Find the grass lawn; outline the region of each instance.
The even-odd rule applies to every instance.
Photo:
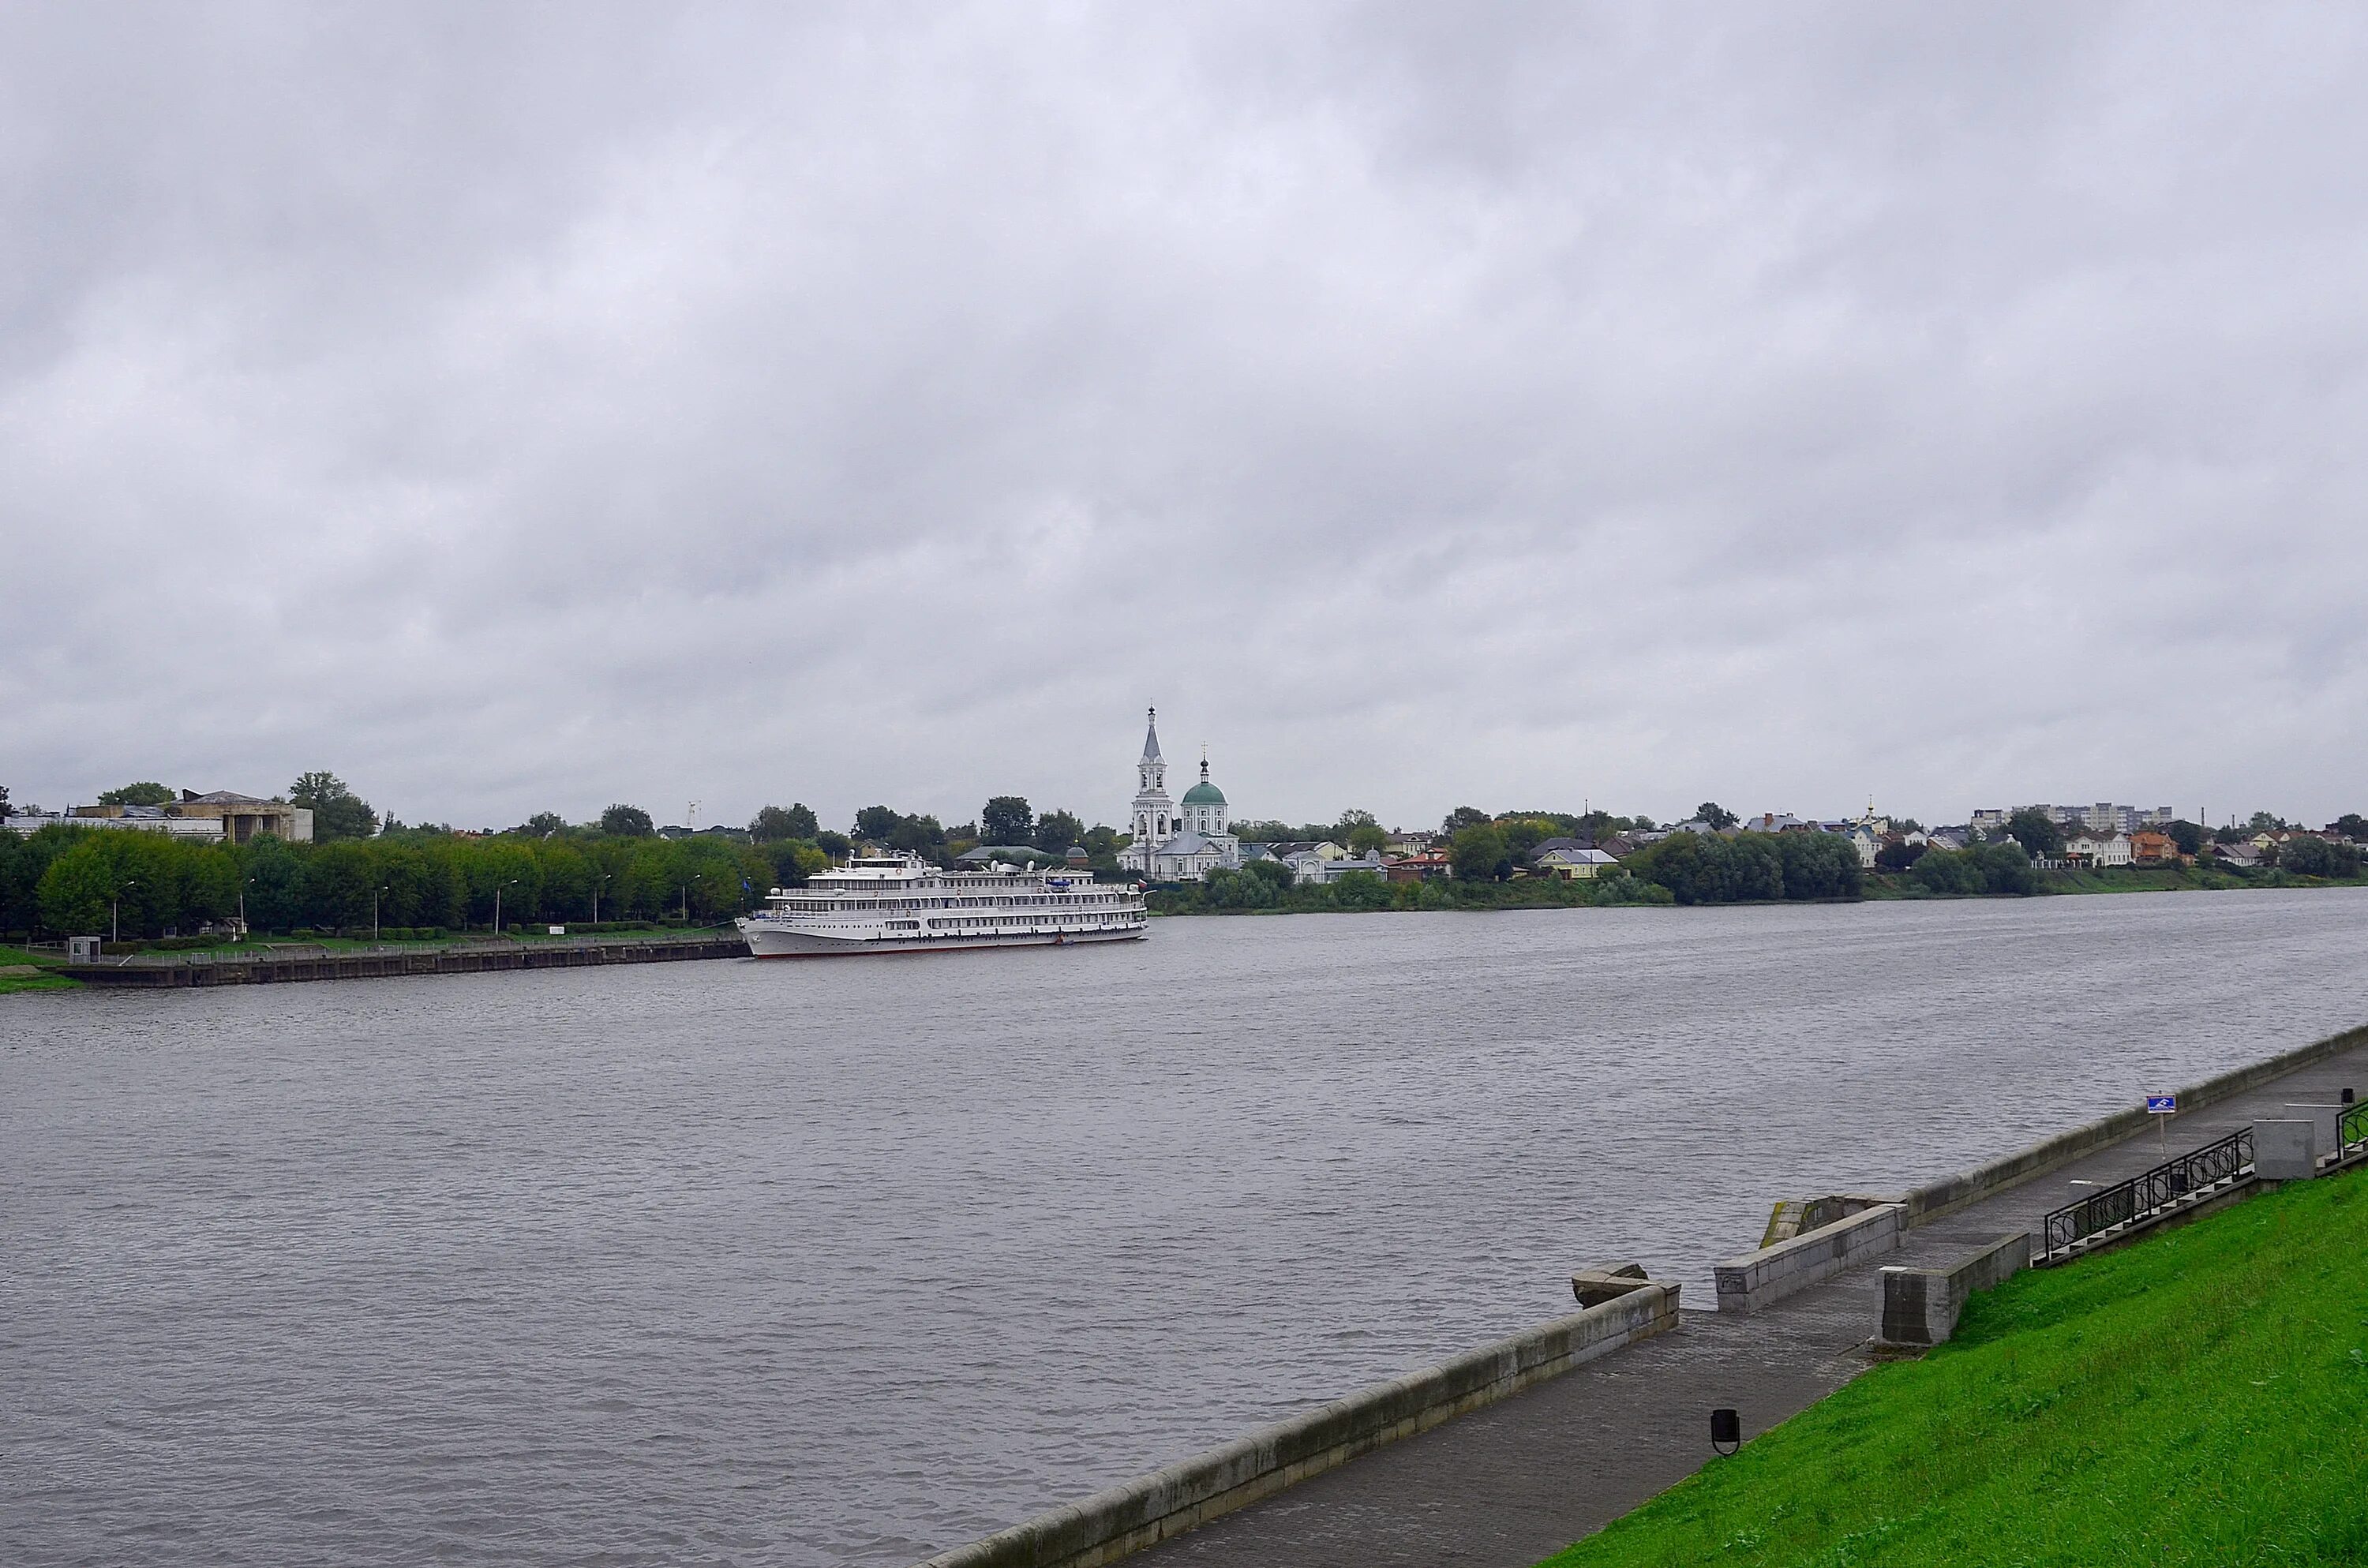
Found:
[[[1554,1568],[1660,1568],[1664,1565],[2082,1564],[2357,1564],[2368,1562],[2368,1176],[2357,1174],[2288,1187],[2193,1224],[2068,1267],[2021,1275],[1972,1302],[1954,1341],[1920,1360],[1882,1366],[1550,1562]]]

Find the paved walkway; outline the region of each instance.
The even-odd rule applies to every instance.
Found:
[[[1911,1232],[1902,1247],[1748,1318],[1687,1311],[1679,1328],[1333,1471],[1157,1547],[1138,1559],[1148,1568],[1372,1568],[1435,1564],[1525,1568],[1688,1476],[1708,1460],[1707,1412],[1717,1405],[1737,1407],[1748,1438],[1798,1413],[1872,1364],[1884,1265],[1948,1266],[2007,1233],[2035,1230],[2043,1214],[2070,1200],[2072,1179],[2116,1183],[2160,1162],[2157,1135],[2151,1130]],[[2368,1047],[2173,1121],[2170,1152],[2194,1149],[2295,1103],[2333,1101],[2347,1084],[2368,1096]]]

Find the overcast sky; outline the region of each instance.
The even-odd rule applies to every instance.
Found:
[[[135,778],[268,794],[320,766],[402,816],[495,825],[623,801],[725,823],[795,798],[837,826],[874,801],[964,821],[991,792],[1121,822],[1148,703],[1173,762],[1206,744],[1237,814],[1432,824],[1451,806],[1841,812],[1867,802],[1941,822],[1997,802],[2103,800],[2309,817],[2367,808],[2368,13],[2261,6],[840,6],[11,5],[0,9],[0,784],[52,807]]]

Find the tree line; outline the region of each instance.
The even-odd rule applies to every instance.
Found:
[[[816,846],[793,839],[757,845],[705,837],[675,840],[601,835],[463,837],[399,829],[372,838],[292,845],[265,835],[244,845],[198,843],[144,831],[49,826],[28,836],[0,831],[0,931],[48,937],[110,933],[146,939],[243,916],[256,932],[365,930],[381,928],[458,931],[518,922],[719,922],[749,911],[776,885],[793,885],[827,863]]]

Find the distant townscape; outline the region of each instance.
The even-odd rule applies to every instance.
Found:
[[[766,806],[745,826],[699,824],[696,801],[680,823],[661,824],[642,806],[614,803],[589,823],[541,812],[509,828],[462,828],[382,816],[330,771],[309,772],[272,797],[133,783],[63,811],[0,802],[0,934],[189,939],[259,932],[462,932],[533,923],[695,925],[729,919],[854,854],[905,854],[948,867],[1046,866],[1148,885],[1156,913],[1414,909],[1987,895],[2347,881],[2360,878],[2368,824],[2357,812],[2314,828],[2261,811],[2211,829],[2167,806],[2025,804],[1978,809],[1964,824],[1930,825],[1874,808],[1824,819],[1770,811],[1742,817],[1710,801],[1676,823],[1596,810],[1450,811],[1436,828],[1387,827],[1361,809],[1314,824],[1236,817],[1203,752],[1190,787],[1171,799],[1155,710],[1149,712],[1122,831],[1000,794],[959,825],[876,804],[836,832],[804,803]]]

